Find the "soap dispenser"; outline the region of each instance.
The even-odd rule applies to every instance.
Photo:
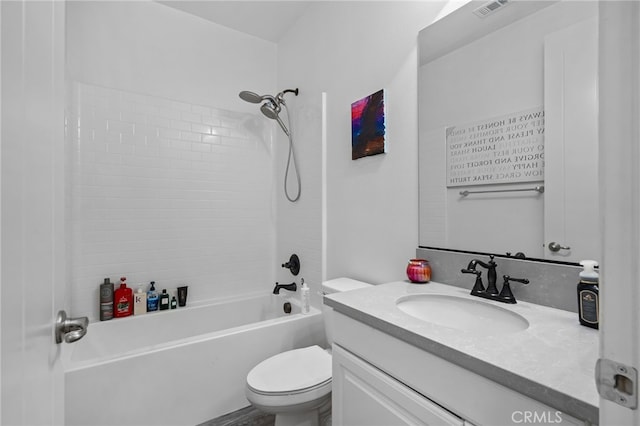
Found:
[[[158,294],[155,289],[155,281],[151,281],[150,284],[150,288],[148,292],[147,293],[147,312],[157,311],[158,309]]]
[[[120,281],[120,286],[115,292],[115,302],[114,317],[118,318],[122,317],[126,317],[132,315],[133,311],[133,294],[132,289],[127,287],[126,282],[126,277],[121,277]]]
[[[597,262],[592,260],[584,260],[579,263],[583,266],[583,271],[579,273],[580,280],[577,286],[578,301],[579,309],[579,320],[582,325],[596,329],[599,329],[599,276],[595,269]]]

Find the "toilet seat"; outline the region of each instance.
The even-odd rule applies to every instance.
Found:
[[[246,397],[254,406],[265,412],[274,414],[307,410],[312,410],[329,403],[331,395],[331,355],[317,345],[310,347],[283,352],[265,360],[253,368],[247,376]]]
[[[289,395],[320,390],[327,387],[329,392],[332,374],[331,365],[331,355],[326,351],[315,344],[314,346],[283,352],[266,359],[254,367],[247,376],[247,386],[255,393],[265,395]]]

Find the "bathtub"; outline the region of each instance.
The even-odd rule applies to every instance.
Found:
[[[249,405],[244,395],[245,379],[250,369],[267,357],[286,350],[324,343],[325,339],[321,312],[313,307],[309,315],[300,315],[297,300],[291,300],[294,309],[290,315],[283,312],[284,297],[260,293],[170,310],[91,324],[85,337],[76,343],[65,345],[62,357],[65,374],[65,424],[71,425],[195,425]]]

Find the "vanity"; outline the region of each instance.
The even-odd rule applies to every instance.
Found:
[[[599,397],[594,376],[599,353],[599,331],[580,326],[576,311],[577,262],[584,259],[601,259],[597,202],[598,179],[598,2],[494,2],[489,10],[483,10],[484,2],[469,2],[421,31],[418,37],[419,194],[419,246],[415,257],[428,259],[433,269],[432,282],[422,285],[401,281],[325,296],[324,303],[334,309],[333,380],[333,425],[499,425],[532,424],[593,425],[599,422]],[[497,257],[501,276],[512,277],[517,303],[509,304],[485,298],[473,283],[476,263],[469,263],[481,253]],[[489,266],[495,284],[495,264]]]
[[[325,296],[324,303],[334,309],[333,384],[333,425],[483,425],[540,424],[589,425],[598,423],[598,395],[594,379],[594,371],[598,353],[598,331],[580,326],[575,313],[521,301],[511,305],[478,298],[470,295],[467,289],[435,282],[422,285],[401,281]]]

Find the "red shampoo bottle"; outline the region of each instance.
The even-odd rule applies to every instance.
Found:
[[[127,287],[126,282],[126,277],[122,277],[121,280],[120,287],[115,290],[114,299],[114,317],[118,318],[132,315],[133,311],[133,293],[132,289]]]

